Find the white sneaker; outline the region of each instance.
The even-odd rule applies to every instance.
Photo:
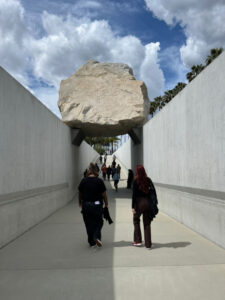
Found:
[[[133,242],[132,245],[135,246],[139,247],[142,246],[142,243]]]
[[[98,248],[102,247],[102,242],[98,239],[94,239],[95,244],[96,242],[97,247],[100,247]]]

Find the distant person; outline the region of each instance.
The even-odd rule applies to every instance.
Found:
[[[104,158],[104,164],[106,164],[107,160],[107,153],[105,153]]]
[[[87,177],[82,179],[80,183],[78,188],[79,192],[79,206],[82,207],[82,211],[83,219],[85,224],[88,237],[88,242],[91,247],[97,246],[102,247],[101,235],[101,231],[103,224],[103,201],[107,209],[108,207],[108,202],[106,192],[106,188],[104,183],[102,179],[98,178],[98,174],[96,170],[95,165],[91,162],[87,173]]]
[[[117,168],[117,171],[120,177],[121,170],[121,167],[118,163],[116,170]]]
[[[151,229],[150,224],[153,219],[158,212],[157,204],[158,202],[155,188],[151,180],[147,175],[143,166],[139,164],[136,169],[136,174],[135,179],[133,184],[132,207],[133,216],[134,232],[134,240],[132,244],[135,246],[142,246],[142,238],[140,226],[140,216],[143,215],[144,232],[145,244],[145,248],[150,249],[152,245],[151,236]]]
[[[119,173],[118,175],[117,169],[113,176],[115,190],[118,191],[118,185],[120,178]]]
[[[112,162],[112,168],[115,168],[116,166],[116,161],[114,159]]]
[[[116,160],[116,156],[114,155],[113,155],[113,160],[117,161]]]
[[[111,166],[111,170],[112,180],[114,175],[116,173],[116,169],[117,168],[113,167],[113,165]]]
[[[106,180],[106,176],[107,168],[105,164],[104,163],[101,169],[103,178],[105,180]]]
[[[134,174],[132,170],[130,168],[128,171],[127,187],[129,190],[131,187],[133,182]]]
[[[107,168],[106,172],[107,174],[108,182],[110,179],[110,177],[112,170],[110,166],[110,164]]]
[[[102,156],[100,155],[99,159],[101,166],[102,164]]]

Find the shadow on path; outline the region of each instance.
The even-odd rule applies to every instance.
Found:
[[[153,243],[152,247],[151,249],[153,250],[157,248],[181,248],[186,247],[192,244],[189,242],[172,242],[170,243]],[[131,241],[118,241],[118,242],[111,243],[113,247],[126,247],[130,246],[133,247]]]

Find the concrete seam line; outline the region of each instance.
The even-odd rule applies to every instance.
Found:
[[[157,269],[174,268],[179,268],[198,267],[206,267],[221,266],[225,266],[225,263],[221,262],[222,263],[217,263],[207,264],[209,263],[203,264],[196,264],[176,265],[151,265],[145,266],[147,265],[139,266],[125,266],[119,267],[121,266],[100,267],[96,266],[90,267],[78,267],[58,268],[32,268],[10,269],[6,269],[4,268],[0,269],[0,273],[3,272],[12,272],[35,271],[67,271],[90,270],[94,269],[98,270],[103,269],[108,269],[112,270],[121,269],[130,269],[134,268],[138,269],[145,268]]]
[[[180,186],[165,184],[154,182],[155,185],[162,188],[169,189],[182,192],[184,193],[193,194],[201,196],[208,198],[213,198],[221,200],[225,200],[225,192],[202,189],[188,187]],[[223,203],[225,202],[223,201],[217,201]]]
[[[69,187],[69,184],[67,183],[63,183],[61,184],[53,185],[45,187],[41,187],[27,190],[23,191],[16,192],[0,195],[0,206],[3,205],[5,205],[13,202],[22,200],[30,198],[44,194],[49,193],[60,190],[65,189]]]
[[[203,204],[206,204],[214,206],[215,205],[220,206],[220,207],[225,209],[225,202],[224,200],[220,200],[213,198],[207,198],[207,197],[196,194],[186,193],[188,192],[183,192],[176,190],[174,190],[171,192],[178,193],[180,197],[181,197],[179,201],[188,201],[199,202]],[[168,191],[171,189],[161,188]],[[159,205],[160,207],[160,203],[159,201]],[[183,198],[185,197],[186,199]]]

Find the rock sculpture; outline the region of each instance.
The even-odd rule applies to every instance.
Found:
[[[146,87],[143,81],[138,81],[134,78],[132,69],[127,64],[111,63],[101,63],[90,60],[85,64],[74,74],[65,80],[61,81],[58,104],[62,117],[63,122],[73,128],[81,128],[86,136],[115,136],[129,132],[132,128],[142,126],[147,120],[150,104]]]

